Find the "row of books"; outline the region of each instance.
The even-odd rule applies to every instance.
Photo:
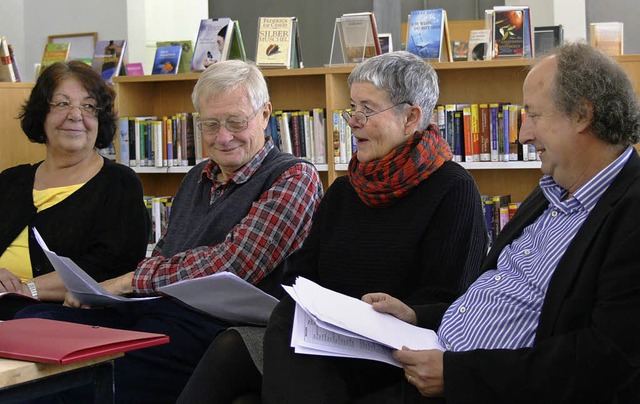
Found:
[[[333,149],[333,154],[334,164],[345,164],[349,162],[353,154],[357,149],[357,143],[352,133],[351,128],[342,117],[343,110],[333,110],[332,115],[333,129],[332,133]]]
[[[434,111],[431,122],[438,126],[442,137],[446,139],[453,153],[455,162],[497,162],[520,161],[534,161],[539,159],[533,145],[523,145],[518,141],[520,128],[525,116],[524,108],[518,104],[498,103],[451,104],[438,105]]]
[[[495,239],[506,224],[513,216],[519,207],[520,203],[511,201],[511,196],[507,194],[494,196],[484,195],[481,196],[481,201],[487,227],[489,243],[492,245]]]
[[[287,111],[274,111],[271,116],[267,127],[266,134],[271,136],[276,146],[283,151],[305,159],[315,164],[327,164],[327,158],[325,137],[326,129],[326,122],[324,109],[320,108],[315,108],[311,110]]]
[[[178,113],[170,117],[144,116],[119,117],[119,139],[120,163],[134,167],[159,167],[192,166],[208,158],[201,132],[196,123],[199,114],[195,112],[189,113]],[[326,164],[326,154],[325,135],[326,131],[325,112],[321,107],[312,110],[294,111],[277,111],[273,112],[265,133],[272,138],[276,146],[281,150],[306,159],[315,164]]]
[[[192,166],[200,162],[206,157],[206,153],[203,149],[201,132],[195,123],[198,113],[178,113],[171,117],[141,116],[119,117],[119,141],[120,163],[134,167],[155,167]]]

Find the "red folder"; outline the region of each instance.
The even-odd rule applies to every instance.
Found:
[[[169,339],[167,335],[124,330],[36,318],[28,318],[0,322],[0,357],[38,362],[60,364],[66,364],[122,352],[168,343]]]

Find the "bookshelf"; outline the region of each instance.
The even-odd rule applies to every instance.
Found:
[[[500,60],[444,63],[433,63],[439,75],[441,91],[439,103],[475,103],[488,101],[522,103],[522,85],[531,60],[523,59]],[[329,111],[346,108],[350,105],[347,78],[354,66],[335,66],[337,67],[269,70],[264,70],[274,109],[290,109],[295,110],[321,107]],[[117,94],[116,105],[121,116],[142,115],[170,115],[180,111],[186,112],[193,111],[190,95],[199,73],[188,74],[124,77],[117,77],[114,82]],[[33,163],[43,159],[45,154],[43,146],[29,142],[21,131],[17,116],[21,104],[30,93],[33,83],[0,83],[0,170],[22,163]],[[494,195],[510,193],[514,201],[522,201],[537,184],[541,175],[539,162],[522,162],[494,163],[462,163],[475,179],[482,194]],[[173,195],[189,167],[156,168],[152,167],[135,168],[143,183],[145,195]],[[623,55],[616,58],[632,78],[636,92],[640,94],[640,55]],[[346,174],[347,164],[335,164],[329,157],[328,164],[318,167],[324,186],[328,187],[337,177]],[[326,145],[331,145],[332,126],[330,118],[327,122]]]
[[[530,60],[502,60],[491,61],[434,63],[440,79],[441,93],[439,103],[452,103],[507,102],[522,103],[522,86]],[[318,68],[265,70],[264,74],[267,81],[274,110],[297,110],[318,107],[326,108],[328,116],[335,109],[349,108],[350,102],[347,79],[354,66],[335,66]],[[138,115],[170,115],[180,111],[193,111],[190,98],[191,91],[199,76],[194,73],[165,76],[121,77],[115,78],[118,110],[121,116]],[[515,202],[525,198],[536,185],[541,175],[539,162],[510,162],[506,163],[463,163],[464,167],[473,175],[482,193],[493,195],[510,193]],[[188,167],[159,168],[144,167],[135,168],[143,182],[145,194],[162,195],[173,195]],[[328,164],[318,167],[325,189],[338,177],[346,174],[347,164],[336,164],[328,157]],[[327,119],[326,145],[332,145],[332,121]]]

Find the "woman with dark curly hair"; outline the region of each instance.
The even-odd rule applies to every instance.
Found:
[[[132,270],[144,256],[148,239],[149,219],[143,201],[141,183],[133,171],[102,157],[96,149],[108,146],[116,135],[117,115],[114,109],[115,93],[92,68],[78,60],[50,65],[39,77],[29,98],[23,106],[20,115],[22,130],[32,142],[45,144],[47,157],[35,165],[24,164],[0,172],[0,292],[23,294],[46,302],[63,302],[67,290],[34,238],[34,227],[40,233],[50,249],[63,256],[69,257],[97,281],[108,279]],[[15,299],[8,295],[0,299],[0,319],[10,319],[20,308],[37,300]]]

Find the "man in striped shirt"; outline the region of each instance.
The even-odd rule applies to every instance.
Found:
[[[524,82],[523,93],[527,116],[521,127],[520,142],[534,145],[540,156],[544,177],[501,233],[483,263],[483,273],[460,298],[447,308],[428,306],[410,308],[388,295],[372,294],[363,297],[377,310],[391,313],[408,322],[435,329],[445,350],[413,351],[405,348],[393,354],[404,366],[407,382],[415,387],[403,386],[404,402],[491,402],[545,403],[560,402],[640,402],[640,220],[640,158],[633,146],[640,139],[640,106],[631,81],[616,61],[583,44],[567,44],[533,67]]]
[[[101,283],[113,295],[153,296],[160,286],[225,271],[233,273],[276,297],[283,293],[280,280],[287,257],[299,248],[308,234],[312,216],[322,195],[322,185],[317,172],[310,163],[279,151],[265,132],[272,109],[265,79],[255,66],[238,60],[232,60],[214,64],[202,73],[193,90],[192,101],[200,116],[199,125],[210,159],[199,164],[189,171],[175,196],[167,230],[157,245],[152,256],[140,262],[133,272]],[[42,309],[20,312],[20,317],[43,317],[95,325],[166,334],[172,339],[169,344],[131,352],[115,361],[115,401],[125,403],[174,403],[206,349],[214,338],[231,324],[199,312],[169,298],[162,298],[92,310],[44,305]],[[70,402],[92,402],[83,391],[65,398]],[[67,295],[66,305],[80,306],[76,300]]]

